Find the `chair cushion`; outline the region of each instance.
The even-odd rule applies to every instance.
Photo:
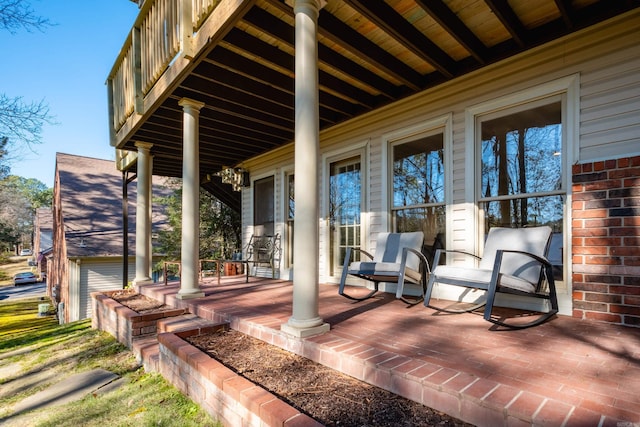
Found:
[[[493,269],[497,250],[511,250],[527,252],[541,257],[545,256],[549,245],[552,229],[546,225],[541,227],[519,228],[507,228],[497,227],[491,228],[487,237],[484,248],[482,259],[478,267],[483,270],[489,270]],[[525,255],[505,253],[502,261],[501,270],[503,274],[518,277],[532,283],[537,283],[540,277],[541,269],[540,263]]]
[[[398,276],[400,269],[400,263],[384,262],[354,262],[349,265],[348,274],[382,275],[393,275]]]
[[[377,263],[398,263],[397,272],[399,268],[402,258],[403,248],[407,247],[417,251],[421,251],[424,239],[424,233],[420,231],[416,232],[396,233],[379,233],[377,239],[376,248],[373,261]],[[407,258],[406,266],[414,270],[419,270],[420,260],[416,255],[409,255]]]
[[[420,283],[422,279],[422,274],[418,271],[408,267],[406,267],[405,270],[405,279],[407,279],[411,282],[418,283]]]
[[[384,281],[384,278],[395,278],[399,277],[400,269],[400,263],[390,263],[382,262],[378,263],[374,262],[354,262],[349,265],[348,273],[354,275],[368,276],[377,280]],[[420,282],[422,277],[419,271],[408,267],[405,267],[405,278],[412,282]]]
[[[487,289],[491,279],[492,270],[442,265],[438,265],[432,273],[435,277],[435,282],[447,284],[447,283],[466,286],[474,288]],[[524,292],[531,293],[535,293],[536,287],[535,285],[521,278],[514,276],[501,273],[499,285]]]

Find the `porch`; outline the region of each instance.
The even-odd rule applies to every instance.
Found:
[[[622,426],[640,422],[640,330],[561,316],[537,327],[518,331],[492,331],[492,325],[475,314],[441,315],[421,305],[409,308],[388,293],[359,304],[338,296],[336,285],[319,285],[319,315],[332,326],[329,332],[308,338],[295,338],[280,331],[280,326],[287,323],[292,311],[292,282],[251,277],[248,284],[243,276],[223,277],[220,284],[213,278],[200,282],[204,297],[183,300],[176,297],[180,289],[177,283],[145,285],[139,287],[141,293],[175,307],[184,308],[204,319],[229,322],[232,328],[304,356],[347,374],[477,425]]]

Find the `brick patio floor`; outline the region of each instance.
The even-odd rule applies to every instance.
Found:
[[[139,292],[175,307],[188,308],[190,312],[204,319],[230,322],[231,327],[319,362],[343,372],[474,424],[484,426],[510,425],[597,426],[640,427],[640,329],[610,325],[560,316],[540,326],[522,330],[497,330],[477,314],[443,315],[421,305],[408,307],[387,293],[358,304],[339,296],[336,285],[320,285],[319,315],[332,326],[330,332],[305,339],[293,338],[281,332],[279,327],[291,316],[292,282],[251,277],[249,284],[240,276],[234,278],[223,278],[221,284],[207,280],[200,285],[206,297],[187,300],[175,299],[179,284],[142,286]]]

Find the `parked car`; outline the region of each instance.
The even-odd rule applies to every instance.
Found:
[[[21,285],[19,284],[37,283],[38,281],[37,277],[31,272],[22,272],[15,274],[13,280],[14,286]]]
[[[32,253],[31,249],[22,249],[20,252],[20,256],[28,256],[32,255]]]

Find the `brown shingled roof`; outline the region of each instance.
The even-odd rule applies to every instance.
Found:
[[[92,257],[121,256],[123,252],[122,242],[123,236],[122,218],[123,214],[122,205],[122,173],[118,171],[113,161],[60,153],[56,153],[56,167],[59,179],[62,212],[68,257]],[[128,187],[129,213],[128,229],[129,254],[135,254],[135,204],[137,193],[137,182],[133,181]],[[166,216],[154,206],[153,221],[153,231],[167,226]],[[154,177],[154,195],[160,192],[167,193],[156,184],[165,178]]]

